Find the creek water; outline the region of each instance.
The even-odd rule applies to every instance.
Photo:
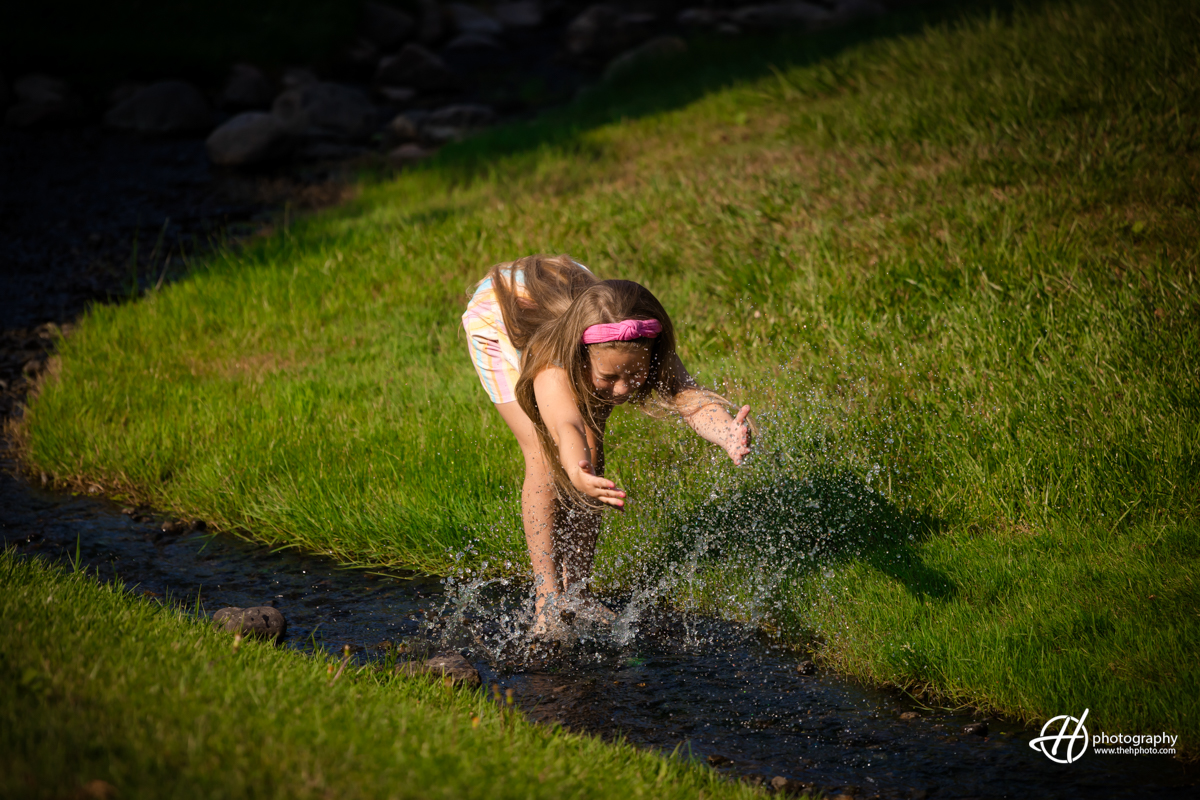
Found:
[[[487,648],[456,641],[488,685],[513,690],[514,700],[530,718],[670,752],[678,749],[734,778],[769,781],[774,775],[811,784],[827,792],[886,798],[1072,798],[1195,797],[1199,776],[1171,757],[1087,755],[1070,765],[1055,764],[1028,745],[1038,732],[1002,719],[988,718],[988,736],[963,734],[962,727],[975,720],[969,713],[919,707],[901,693],[868,687],[828,672],[805,676],[797,669],[804,656],[777,647],[750,628],[716,620],[681,618],[673,612],[651,610],[640,617],[637,635],[620,645],[577,647],[565,657],[515,669],[488,659]],[[224,606],[274,605],[286,614],[289,631],[283,645],[307,652],[317,646],[336,651],[349,644],[360,660],[383,659],[383,642],[426,641],[437,627],[427,620],[449,616],[441,580],[348,570],[317,556],[269,549],[228,536],[163,533],[160,519],[133,519],[106,501],[43,491],[12,475],[12,464],[4,464],[0,478],[0,538],[20,553],[63,562],[75,557],[99,580],[119,578],[133,591],[209,614]]]

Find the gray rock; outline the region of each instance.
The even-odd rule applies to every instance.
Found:
[[[16,79],[13,86],[14,94],[19,102],[34,103],[50,103],[63,100],[71,95],[71,91],[66,83],[62,80],[45,74],[36,73],[22,76]]]
[[[962,729],[962,733],[966,735],[974,735],[984,737],[988,736],[989,728],[987,722],[976,722],[965,725]]]
[[[377,121],[375,108],[364,93],[352,87],[328,82],[320,82],[287,91],[274,100],[272,112],[292,133],[353,139],[368,138],[375,130]]]
[[[455,104],[440,108],[430,114],[425,121],[426,126],[445,126],[471,129],[486,126],[494,123],[498,116],[492,107],[481,104]]]
[[[362,36],[385,50],[397,47],[412,38],[416,31],[416,23],[412,16],[396,8],[374,1],[364,4],[360,29]]]
[[[502,2],[493,8],[494,17],[507,29],[530,29],[539,27],[543,23],[544,17],[540,4],[534,0],[517,0],[517,2]]]
[[[785,2],[772,4],[745,6],[730,13],[730,21],[741,27],[757,30],[771,30],[790,27],[808,29],[815,29],[826,25],[830,19],[830,13],[823,8],[806,2]]]
[[[378,94],[388,103],[393,105],[404,106],[413,102],[417,95],[416,91],[410,88],[402,87],[381,86],[377,88]]]
[[[565,42],[567,50],[574,56],[580,58],[605,57],[626,50],[644,40],[650,35],[650,27],[654,19],[653,15],[641,13],[627,13],[612,5],[597,4],[589,7],[571,21],[565,31]]]
[[[413,676],[423,676],[444,680],[449,679],[453,685],[474,688],[481,687],[482,682],[478,671],[458,653],[451,652],[433,656],[422,663],[412,662],[397,665],[397,672]]]
[[[107,112],[104,118],[105,124],[116,129],[151,135],[163,135],[182,134],[206,130],[212,125],[212,112],[203,95],[193,85],[180,81],[165,81],[153,84],[139,91]]]
[[[838,0],[830,14],[829,24],[834,25],[843,24],[862,19],[877,17],[886,14],[886,8],[876,0]]]
[[[446,28],[443,9],[436,0],[419,0],[421,8],[421,20],[417,38],[423,43],[432,44],[438,41],[443,37]]]
[[[290,67],[285,70],[282,76],[282,84],[285,90],[291,90],[305,87],[319,82],[319,78],[312,70],[302,67]]]
[[[676,18],[676,23],[681,27],[688,27],[711,28],[725,20],[726,14],[721,10],[709,8],[691,8],[681,11]]]
[[[452,89],[458,85],[457,78],[440,57],[419,44],[408,44],[395,55],[384,59],[380,62],[375,78],[378,85],[405,86],[421,91],[436,91]]]
[[[73,122],[81,118],[84,113],[83,104],[64,81],[44,74],[29,74],[14,80],[13,91],[16,102],[6,110],[5,122],[9,127],[26,128],[44,127]]]
[[[407,143],[399,146],[390,151],[387,158],[392,165],[398,168],[412,165],[429,157],[433,152],[416,143]]]
[[[230,607],[217,611],[213,616],[213,622],[227,632],[240,633],[244,636],[252,636],[279,641],[286,635],[286,620],[281,612],[271,607],[261,607],[245,608]]]
[[[470,33],[497,36],[503,32],[503,24],[479,9],[464,3],[452,3],[447,7],[456,29],[460,33]]]
[[[404,143],[418,141],[420,133],[419,126],[409,115],[399,114],[387,125],[386,133],[389,140],[394,143]]]
[[[375,43],[368,39],[360,37],[347,46],[343,52],[344,59],[361,70],[373,69],[380,57],[380,49]]]
[[[220,166],[245,166],[277,158],[285,153],[290,143],[287,124],[271,113],[249,111],[236,115],[211,133],[205,143],[210,162]]]
[[[603,76],[604,81],[614,81],[630,77],[650,65],[682,55],[687,52],[687,46],[682,38],[675,36],[662,36],[650,40],[614,58],[605,69]]]
[[[123,81],[111,89],[107,95],[107,104],[110,109],[124,102],[146,87],[147,84],[127,81]]]
[[[445,51],[466,51],[470,50],[481,51],[495,51],[504,49],[501,43],[492,36],[486,34],[469,32],[458,35],[445,46]]]
[[[275,89],[271,82],[261,70],[250,64],[242,63],[233,65],[218,101],[222,108],[239,110],[264,109],[269,107],[275,94]]]

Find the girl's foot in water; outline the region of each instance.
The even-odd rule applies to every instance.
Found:
[[[580,599],[574,606],[576,621],[598,626],[609,627],[614,623],[617,615],[603,604],[589,596]]]

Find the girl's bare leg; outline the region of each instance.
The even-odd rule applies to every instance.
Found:
[[[517,439],[525,461],[525,475],[522,491],[522,519],[536,586],[536,611],[539,617],[548,599],[561,593],[560,570],[555,550],[555,532],[560,511],[556,490],[539,445],[533,423],[515,401],[496,405],[498,411]]]

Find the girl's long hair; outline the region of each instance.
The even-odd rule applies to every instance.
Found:
[[[589,378],[590,348],[625,350],[648,349],[651,357],[648,378],[628,399],[645,410],[652,393],[657,395],[657,406],[687,416],[710,404],[730,405],[724,397],[700,388],[676,372],[675,333],[669,315],[656,297],[642,285],[626,280],[600,280],[569,257],[536,255],[493,266],[489,273],[509,338],[522,353],[520,377],[515,386],[516,400],[534,424],[545,460],[561,497],[592,508],[598,505],[574,488],[560,462],[557,447],[540,413],[533,385],[535,376],[551,366],[566,370],[578,411],[600,441],[604,432],[597,419],[608,402],[595,395]],[[584,330],[590,326],[628,320],[657,320],[663,327],[658,337],[585,345],[581,342]],[[523,272],[524,293],[515,290],[514,273]]]

